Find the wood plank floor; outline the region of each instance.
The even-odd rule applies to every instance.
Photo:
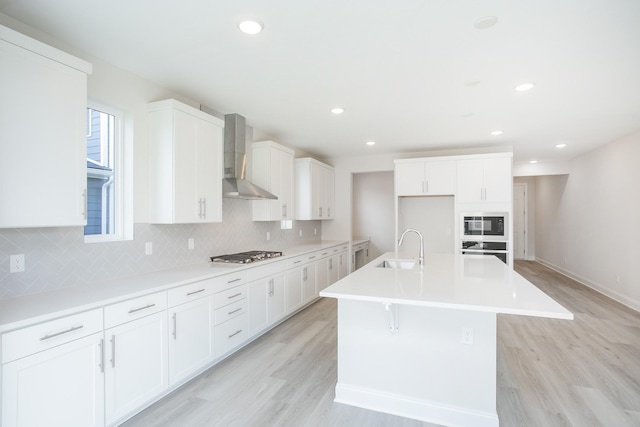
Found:
[[[572,312],[576,320],[571,321],[504,315],[498,316],[497,410],[503,427],[520,426],[640,426],[640,314],[535,262],[517,260],[515,269]],[[178,390],[128,421],[123,426],[159,426],[172,427],[199,426],[433,426],[427,423],[333,403],[336,374],[336,300],[322,299]]]

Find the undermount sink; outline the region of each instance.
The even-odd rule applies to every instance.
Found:
[[[376,267],[382,268],[401,269],[413,269],[418,261],[411,259],[386,259],[380,264]]]

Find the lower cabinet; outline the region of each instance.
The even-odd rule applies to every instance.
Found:
[[[285,295],[285,278],[284,274],[280,274],[257,280],[248,285],[248,319],[249,337],[254,336],[261,331],[281,319],[286,315]]]
[[[162,393],[168,388],[167,362],[167,325],[166,312],[164,311],[105,330],[105,415],[107,426],[138,408]]]
[[[322,257],[317,261],[316,266],[316,288],[318,293],[323,290],[329,285],[328,278],[328,269],[329,263],[328,252],[325,252],[319,255]]]
[[[213,360],[213,343],[214,339],[213,326],[213,298],[210,296],[201,298],[169,309],[169,347],[169,384],[173,385],[186,378],[209,362]]]
[[[61,426],[69,427],[104,426],[104,375],[102,371],[102,355],[103,333],[100,332],[2,365],[2,426],[21,427]]]

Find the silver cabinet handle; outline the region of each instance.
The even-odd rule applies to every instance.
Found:
[[[207,217],[207,199],[205,198],[203,198],[203,212],[202,217],[205,218]]]
[[[322,207],[319,207],[319,217],[322,217]]]
[[[200,289],[195,291],[189,292],[185,295],[189,296],[202,292],[206,291],[205,290],[204,288]]]
[[[269,285],[269,293],[268,291],[269,296],[273,296],[274,294],[274,279],[270,279],[268,283]]]
[[[242,295],[242,293],[236,293],[236,294],[229,296],[228,295],[228,299],[232,299]]]
[[[128,314],[130,314],[138,312],[155,306],[157,304],[153,303],[155,304],[149,304],[143,307],[136,308],[134,309],[130,309],[128,312]]]
[[[104,373],[104,362],[105,358],[104,353],[104,338],[101,338],[100,341],[99,345],[100,351],[100,364],[99,362],[100,372],[103,373]]]
[[[310,255],[309,260],[315,259],[317,257],[315,256],[311,256]]]
[[[83,217],[85,221],[88,219],[88,213],[87,215],[88,207],[88,202],[87,191],[86,187],[83,191]]]
[[[301,262],[301,260],[296,260],[298,261],[294,261],[293,264],[297,264]]]
[[[330,218],[331,216],[331,209],[329,206],[327,209],[327,218]]]
[[[237,278],[229,281],[226,282],[228,283],[232,283],[237,282],[243,279],[241,278]]]
[[[229,312],[228,311],[228,315],[231,315],[242,310],[242,308],[238,308]]]
[[[173,313],[172,317],[173,323],[173,330],[172,335],[174,339],[174,341],[177,337],[177,313]]]
[[[282,217],[285,218],[286,218],[287,214],[287,206],[288,205],[284,204],[282,206]]]
[[[39,339],[41,341],[47,340],[64,334],[66,334],[83,328],[83,325],[78,325],[80,326],[75,326],[63,331],[51,334],[47,334]]]
[[[116,344],[115,335],[112,335],[111,340],[112,347],[111,350],[111,362],[112,368],[115,368],[115,362]]]
[[[306,267],[304,267],[303,272],[303,280],[306,281],[307,281],[308,277],[308,268]]]
[[[230,338],[231,338],[241,333],[242,331],[242,329],[239,330],[232,334],[227,337]]]
[[[333,259],[331,257],[329,260],[329,269],[332,270],[333,268],[333,261],[332,263]]]
[[[201,197],[198,201],[198,217],[201,218],[202,218],[202,210],[203,212],[202,205],[202,199]]]

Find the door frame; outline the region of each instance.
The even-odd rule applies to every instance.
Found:
[[[513,183],[513,191],[515,192],[516,188],[520,186],[523,190],[524,198],[524,211],[523,215],[524,235],[524,239],[523,243],[524,249],[524,258],[516,258],[518,259],[529,260],[528,241],[528,184],[519,182],[517,183]],[[515,206],[512,206],[513,217],[515,220],[516,213]],[[514,229],[514,244],[515,242],[515,227]],[[515,255],[515,251],[513,251],[514,256],[514,260],[516,259]],[[512,222],[515,224],[515,221]]]

